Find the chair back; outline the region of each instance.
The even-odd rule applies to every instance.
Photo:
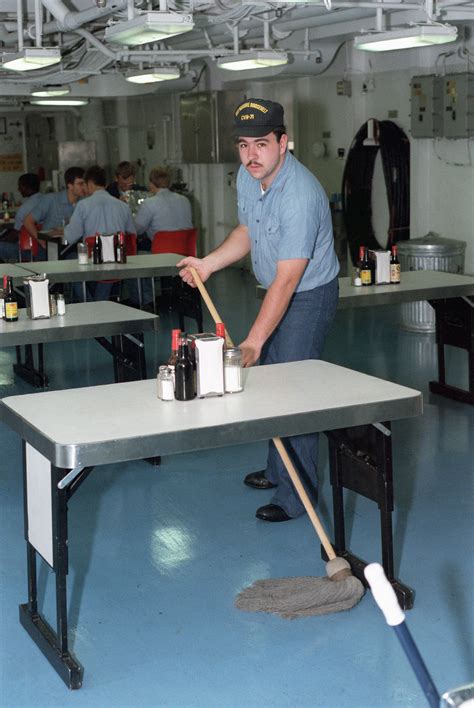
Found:
[[[197,256],[197,229],[194,228],[172,231],[159,231],[154,234],[153,238],[151,251],[153,254],[162,253],[174,253],[186,256]]]
[[[30,251],[31,257],[32,258],[37,256],[39,252],[40,246],[36,238],[33,237],[28,231],[25,226],[21,226],[19,233],[19,257],[21,263],[21,251]],[[37,229],[42,229],[41,225],[36,224]]]

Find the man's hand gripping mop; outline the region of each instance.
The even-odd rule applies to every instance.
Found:
[[[258,580],[238,594],[235,605],[241,610],[271,612],[290,619],[298,617],[327,614],[350,609],[358,603],[364,594],[364,588],[361,582],[352,575],[350,565],[345,559],[337,557],[325,531],[300,480],[299,476],[280,438],[273,438],[274,443],[296,490],[304,506],[319,539],[324,548],[329,559],[326,565],[327,578],[307,577]],[[215,322],[222,322],[220,317],[200,277],[194,268],[190,268],[195,283]],[[232,347],[232,341],[226,331],[226,343]]]

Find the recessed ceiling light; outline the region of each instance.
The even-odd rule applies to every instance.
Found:
[[[437,25],[425,24],[399,29],[372,33],[358,36],[354,38],[354,48],[369,51],[387,51],[428,46],[452,42],[457,39],[457,28],[449,25]]]
[[[155,68],[139,70],[139,69],[128,71],[125,75],[126,80],[133,83],[141,84],[145,84],[164,81],[168,80],[172,80],[180,78],[180,71],[178,67],[155,67]]]
[[[59,49],[54,49],[38,47],[26,48],[16,53],[3,53],[2,68],[8,69],[14,71],[28,71],[42,68],[61,62],[61,54]]]
[[[54,97],[68,95],[70,92],[70,86],[50,86],[39,89],[35,89],[31,91],[31,96],[38,97]]]
[[[177,13],[171,13],[156,11],[151,11],[138,16],[132,19],[112,25],[105,30],[105,40],[111,42],[133,46],[156,41],[184,33],[190,31],[194,28],[194,22],[191,14]]]
[[[217,60],[217,66],[222,69],[234,71],[243,71],[255,69],[269,68],[284,65],[288,63],[288,55],[283,52],[271,51],[261,51],[247,52],[230,56],[222,57]]]
[[[30,101],[30,105],[55,106],[81,106],[86,105],[89,103],[88,99],[82,98],[70,98],[64,99],[56,98],[35,98]]]

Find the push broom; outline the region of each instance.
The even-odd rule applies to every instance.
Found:
[[[320,520],[301,481],[294,465],[281,439],[272,438],[278,452],[329,560],[326,565],[327,578],[307,577],[258,580],[238,594],[235,605],[241,610],[271,612],[290,619],[297,617],[326,614],[350,609],[358,603],[364,594],[364,588],[361,582],[352,575],[350,565],[345,559],[337,557]],[[194,281],[215,323],[222,321],[197,271],[190,267]],[[228,346],[233,346],[232,340],[226,330],[226,342]]]

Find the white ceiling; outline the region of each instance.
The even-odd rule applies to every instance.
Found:
[[[290,52],[291,64],[285,71],[296,71],[305,59],[315,61],[325,58],[324,48],[353,38],[357,32],[375,29],[377,8],[382,9],[387,28],[425,21],[431,16],[432,21],[456,24],[462,32],[471,32],[474,26],[474,0],[367,0],[363,1],[335,0],[314,0],[310,2],[285,3],[265,0],[216,0],[212,2],[201,0],[128,0],[129,11],[139,12],[151,9],[193,13],[195,27],[193,31],[156,44],[129,48],[104,42],[105,28],[112,23],[125,21],[127,17],[127,0],[36,0],[38,8],[42,8],[43,33],[42,40],[44,46],[60,46],[63,58],[61,65],[20,74],[0,69],[0,94],[20,97],[28,95],[32,86],[69,83],[75,93],[102,95],[101,84],[93,78],[123,74],[128,68],[178,62],[187,78],[197,76],[204,65],[212,65],[217,57],[234,52],[237,40],[241,51],[267,46]],[[0,0],[0,53],[13,52],[18,49],[17,0]],[[34,44],[35,30],[35,0],[24,1],[23,39],[25,46]],[[122,92],[132,94],[151,88],[138,88],[121,81]],[[78,83],[88,79],[87,85]]]

